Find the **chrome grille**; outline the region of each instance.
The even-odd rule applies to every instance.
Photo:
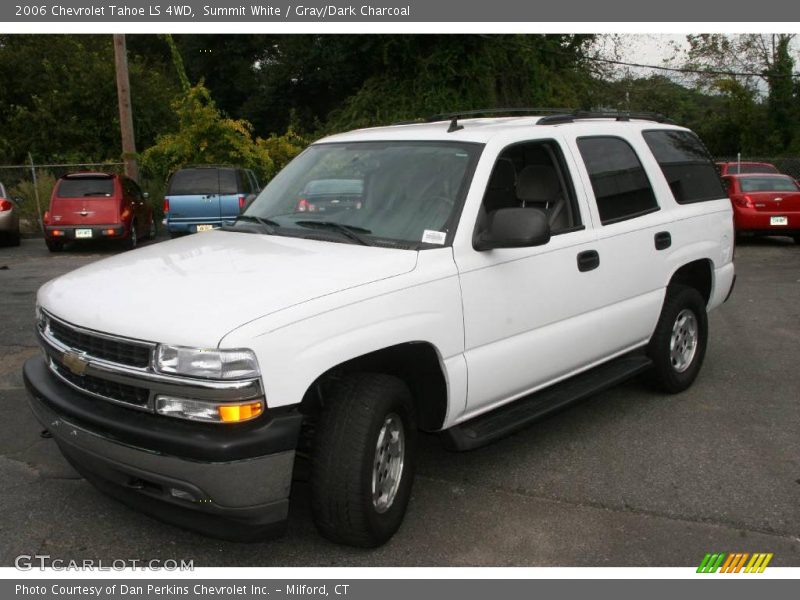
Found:
[[[64,323],[50,318],[48,325],[51,335],[66,346],[84,352],[90,356],[116,363],[139,368],[145,368],[149,365],[150,357],[150,347],[113,338],[96,335],[83,330],[79,330]]]
[[[63,379],[74,386],[82,390],[109,400],[133,405],[144,408],[148,407],[149,389],[124,384],[88,375],[76,375],[53,359],[51,365],[54,371]]]

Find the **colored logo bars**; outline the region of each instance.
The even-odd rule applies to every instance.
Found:
[[[719,569],[719,573],[763,573],[773,556],[773,553],[707,553],[697,569],[696,573],[716,573]]]

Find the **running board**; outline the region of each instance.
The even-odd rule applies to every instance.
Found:
[[[628,354],[603,364],[570,378],[453,427],[443,432],[442,436],[447,448],[452,450],[463,451],[475,449],[507,436],[548,415],[621,383],[650,368],[653,362],[644,354]]]

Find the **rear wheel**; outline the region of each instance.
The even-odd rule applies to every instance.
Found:
[[[800,244],[800,234],[793,236],[793,239],[796,244]]]
[[[679,393],[689,388],[697,376],[702,364],[707,345],[708,329],[705,301],[696,289],[683,285],[673,285],[668,288],[662,312],[648,347],[648,354],[653,361],[654,366],[651,376],[653,383],[662,390],[669,393]]]
[[[156,224],[155,219],[151,216],[149,228],[148,233],[148,239],[152,240],[156,238],[157,232],[157,228]]]
[[[401,380],[387,375],[360,373],[349,374],[339,381],[319,416],[312,455],[311,476],[312,509],[316,526],[323,535],[332,541],[362,547],[376,547],[390,539],[402,522],[410,496],[413,479],[416,447],[416,428],[412,401],[407,387]]]
[[[138,245],[138,239],[137,230],[135,222],[132,222],[129,235],[123,242],[124,248],[127,250],[131,250],[135,249]]]
[[[46,240],[46,246],[50,252],[61,252],[64,247],[64,243],[60,241],[52,240]]]

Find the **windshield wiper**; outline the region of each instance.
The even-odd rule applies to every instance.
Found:
[[[282,226],[278,223],[270,219],[260,217],[253,215],[239,215],[236,221],[245,221],[259,224],[266,233],[270,235],[274,234],[276,229]]]
[[[372,243],[358,233],[368,234],[371,233],[371,230],[351,225],[347,225],[333,221],[319,220],[300,220],[293,223],[302,227],[328,229],[336,231],[353,241],[362,245],[372,246]]]

